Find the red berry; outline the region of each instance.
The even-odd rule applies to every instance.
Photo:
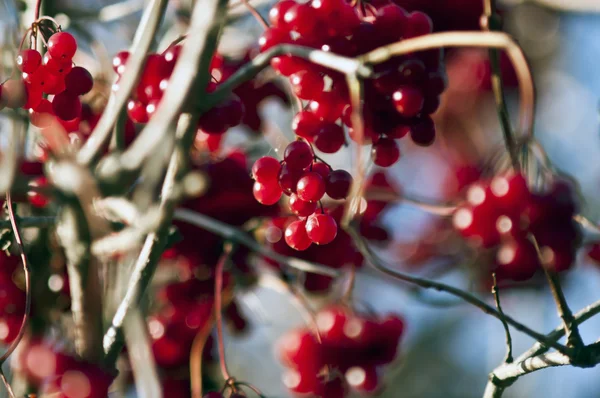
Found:
[[[297,113],[294,118],[292,123],[292,127],[296,135],[303,138],[310,138],[314,136],[317,132],[319,128],[322,123],[311,111],[304,110]]]
[[[80,115],[82,107],[81,103],[78,96],[65,91],[55,96],[52,101],[52,105],[54,113],[56,116],[63,120],[72,120],[76,118]]]
[[[149,121],[149,116],[146,109],[145,105],[139,101],[134,100],[130,100],[127,105],[127,112],[129,117],[133,122],[145,124]]]
[[[119,75],[123,74],[128,59],[130,55],[131,54],[127,51],[121,51],[113,58],[112,62],[113,70]]]
[[[258,41],[259,46],[261,51],[265,51],[277,45],[287,43],[291,41],[291,39],[288,31],[286,30],[272,27],[264,31],[260,37]]]
[[[397,162],[400,157],[400,152],[396,141],[390,138],[384,137],[373,144],[372,149],[372,157],[375,164],[381,167],[388,167],[392,165]]]
[[[44,56],[44,63],[48,68],[50,72],[56,75],[64,77],[70,72],[73,67],[73,62],[69,59],[63,60],[59,58],[56,59],[50,56],[50,53],[46,53]]]
[[[317,21],[309,3],[305,4],[296,4],[288,9],[284,16],[284,21],[287,26],[302,36],[309,37],[314,37],[315,33],[314,29],[316,28]]]
[[[302,330],[296,330],[286,334],[278,341],[277,346],[282,362],[289,366],[300,370],[305,373],[311,370],[318,370],[321,365],[320,350],[319,344],[314,336],[309,332]]]
[[[93,80],[92,76],[88,70],[82,67],[77,66],[72,68],[65,78],[65,82],[66,90],[73,94],[78,95],[83,95],[88,93],[92,89],[93,85]]]
[[[337,224],[334,218],[327,214],[314,214],[307,218],[306,227],[306,231],[309,238],[315,243],[319,245],[327,244],[334,240],[337,234]]]
[[[321,175],[317,173],[313,172],[307,172],[298,180],[296,192],[300,199],[309,202],[315,202],[321,199],[325,193],[325,182]]]
[[[331,172],[328,177],[326,183],[326,191],[327,195],[333,199],[337,199],[339,200],[344,199],[348,196],[353,180],[352,176],[345,170],[339,169]]]
[[[308,106],[311,112],[313,112],[319,119],[330,122],[334,122],[342,116],[344,108],[347,104],[343,101],[335,94],[331,92],[323,92],[320,99],[318,101],[314,100],[310,102]]]
[[[42,56],[38,51],[31,49],[22,50],[17,57],[16,62],[19,69],[20,70],[25,73],[30,74],[34,73],[41,64],[42,60]]]
[[[177,60],[182,49],[182,45],[172,45],[165,51],[163,56],[165,60],[168,64],[169,66],[169,70],[173,70],[177,61]],[[211,62],[211,71],[214,67]]]
[[[313,159],[313,153],[310,147],[310,145],[303,141],[298,140],[294,141],[287,146],[284,153],[284,159],[289,169],[296,170],[302,170],[308,167],[312,163]]]
[[[359,391],[363,393],[370,393],[374,392],[377,388],[378,384],[378,377],[377,372],[375,367],[353,367],[346,371],[345,376],[346,380],[352,389]]]
[[[345,135],[342,127],[333,123],[327,123],[322,125],[313,138],[313,143],[317,149],[322,152],[330,154],[338,151],[342,147],[345,142]]]
[[[49,202],[49,198],[43,194],[36,191],[32,190],[27,192],[28,199],[32,206],[39,208],[43,208],[47,206]],[[42,176],[35,179],[29,182],[29,186],[33,188],[43,188],[48,186],[47,178]]]
[[[404,34],[405,38],[411,38],[428,34],[432,32],[433,28],[433,24],[430,17],[426,14],[420,11],[416,11],[409,14],[406,28]]]
[[[278,202],[282,194],[282,191],[279,185],[274,182],[266,184],[263,184],[259,182],[255,182],[253,188],[253,193],[256,200],[260,203],[266,205],[272,205]]]
[[[284,234],[286,243],[292,248],[298,251],[302,251],[308,249],[312,243],[311,239],[308,236],[306,230],[306,221],[299,220],[293,222],[289,224],[285,230],[285,234]]]
[[[422,110],[424,103],[424,98],[422,93],[419,89],[412,86],[403,86],[395,91],[392,95],[392,98],[397,111],[403,116],[408,117],[412,117],[418,115]]]
[[[287,164],[282,164],[278,179],[280,187],[286,195],[290,195],[292,193],[296,191],[297,182],[303,174],[303,170],[293,170],[289,168]]]
[[[53,114],[52,103],[46,99],[42,99],[40,103],[34,108],[29,110],[30,121],[34,126],[42,128],[42,127],[46,127],[52,123]]]
[[[500,278],[518,281],[522,281],[530,279],[540,267],[536,250],[532,243],[526,239],[522,239],[517,241],[509,241],[500,246],[496,255],[497,273]]]
[[[324,181],[328,181],[327,180],[331,171],[331,168],[326,163],[320,162],[315,162],[310,166],[310,171],[317,173],[322,177]]]
[[[42,99],[43,99],[43,95],[42,90],[34,86],[26,84],[25,86],[26,92],[26,102],[22,107],[25,109],[29,109],[34,108],[39,105]]]
[[[281,165],[279,161],[272,157],[267,156],[263,156],[257,160],[254,164],[252,168],[252,174],[254,179],[259,182],[265,184],[277,182],[278,177],[281,169]]]
[[[290,195],[289,206],[291,211],[295,214],[301,217],[308,217],[316,211],[317,207],[317,202],[310,202],[300,199],[298,195],[293,193]]]
[[[297,3],[292,0],[284,0],[276,3],[270,10],[268,16],[272,27],[279,28],[283,28],[286,24],[284,20],[284,16],[287,11]]]
[[[70,34],[66,32],[57,32],[50,37],[47,43],[48,51],[53,58],[64,60],[68,60],[72,59],[76,52],[77,48],[77,44],[75,38]]]
[[[307,100],[312,99],[318,99],[321,93],[323,92],[325,85],[323,78],[319,73],[309,70],[305,70],[296,73],[290,76],[290,81],[293,88],[294,92],[299,98]]]
[[[421,119],[415,124],[411,128],[411,138],[415,144],[422,146],[429,146],[434,142],[435,138],[435,127],[433,121],[430,117],[426,117]]]

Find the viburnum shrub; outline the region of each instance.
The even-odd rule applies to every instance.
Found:
[[[280,382],[291,396],[341,398],[354,394],[375,396],[386,389],[382,375],[404,360],[399,345],[405,334],[405,317],[395,310],[386,315],[362,301],[355,286],[362,283],[366,266],[389,278],[451,294],[503,322],[508,355],[490,375],[483,397],[498,397],[521,376],[550,366],[594,367],[600,362],[599,343],[587,344],[579,333],[579,324],[600,311],[598,302],[573,315],[561,285],[564,275],[575,268],[578,252],[585,243],[586,257],[600,264],[600,228],[582,214],[585,209],[575,182],[552,167],[534,135],[535,92],[528,62],[514,39],[502,32],[500,14],[491,0],[413,1],[279,0],[270,5],[267,19],[242,1],[265,30],[234,51],[220,41],[236,23],[235,6],[219,0],[177,4],[160,0],[148,3],[130,48],[115,52],[76,11],[37,0],[33,20],[24,32],[8,32],[23,37],[17,48],[4,39],[0,109],[11,117],[3,144],[0,186],[3,190],[0,265],[0,341],[8,347],[0,357],[0,366],[11,356],[9,378],[1,377],[11,397],[100,398],[135,387],[139,396],[238,398],[265,393],[228,369],[224,336],[242,335],[256,324],[261,305],[247,305],[258,289],[271,288],[290,297],[306,323],[292,327],[271,347],[285,369]],[[517,294],[544,275],[563,324],[549,335],[532,329],[503,311],[499,289],[513,288]],[[498,111],[505,145],[488,157],[460,157],[465,147],[477,147],[468,135],[465,94],[483,98],[492,90]],[[423,155],[449,158],[450,171],[436,175],[442,186],[433,187],[429,177],[413,176],[419,187],[438,188],[443,202],[413,196],[396,185],[397,168],[408,167],[401,151],[415,160]],[[466,273],[492,292],[468,291],[426,277],[428,263],[438,259],[453,261],[470,258]],[[423,228],[417,242],[402,242],[398,237],[409,229],[394,208],[395,203],[414,206],[436,220]],[[511,126],[503,90],[520,87],[519,128]],[[513,356],[511,332],[515,329],[536,340],[536,345],[520,357]],[[393,261],[420,267],[420,277],[389,266]],[[101,21],[114,20],[112,5],[99,11]],[[31,16],[6,24],[8,31]]]

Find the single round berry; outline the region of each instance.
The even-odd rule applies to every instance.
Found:
[[[80,115],[82,107],[81,103],[78,96],[66,91],[55,96],[52,101],[52,107],[55,115],[61,119],[66,121],[75,119]]]
[[[79,66],[74,66],[65,78],[65,82],[66,90],[73,94],[78,95],[83,95],[88,93],[92,89],[93,85],[93,80],[92,76],[88,70],[84,68]]]
[[[255,182],[253,188],[253,194],[256,200],[260,203],[264,205],[272,205],[278,202],[282,194],[282,191],[278,184],[274,183],[266,184],[262,184],[259,182]]]
[[[353,180],[352,176],[345,170],[339,169],[340,170],[335,170],[330,173],[326,181],[326,191],[327,195],[333,199],[337,199],[339,200],[344,199],[348,196]]]
[[[337,234],[337,224],[334,218],[327,214],[314,214],[307,218],[306,227],[306,232],[311,241],[319,245],[327,244],[333,241]]]
[[[304,4],[296,4],[288,9],[284,16],[284,21],[287,26],[302,36],[309,36],[314,34],[314,28],[316,27],[317,21],[312,11],[313,11],[309,3]]]
[[[497,267],[496,271],[499,277],[516,281],[522,281],[530,279],[540,268],[537,252],[531,242],[525,238],[517,241],[509,241],[501,245],[496,253],[496,263]]]
[[[317,173],[322,177],[325,182],[329,176],[331,169],[326,163],[322,162],[315,162],[310,166],[310,171]]]
[[[149,116],[145,105],[139,101],[134,100],[130,100],[127,105],[127,112],[129,117],[133,122],[145,124],[149,121]]]
[[[317,207],[317,202],[310,202],[300,199],[298,195],[293,193],[290,195],[289,206],[291,211],[300,217],[308,217],[316,211]]]
[[[260,37],[258,41],[259,47],[260,45],[260,50],[264,52],[270,48],[280,44],[284,44],[290,42],[291,40],[289,33],[287,30],[272,27],[264,31]]]
[[[294,117],[292,122],[292,126],[294,133],[300,137],[309,139],[315,135],[319,129],[322,123],[311,111],[304,110],[297,113]]]
[[[325,86],[325,83],[321,75],[310,70],[304,70],[290,76],[290,81],[292,85],[294,92],[299,98],[307,100],[310,99],[317,99],[323,91]]]
[[[259,182],[264,184],[277,182],[278,177],[281,169],[281,166],[278,160],[272,157],[264,156],[256,160],[252,168],[252,175],[255,180]]]
[[[315,202],[321,199],[325,193],[326,188],[324,179],[322,178],[320,174],[313,172],[307,172],[298,180],[297,187],[296,191],[299,198],[304,201],[311,202]]]
[[[400,156],[400,152],[396,141],[390,138],[384,137],[373,144],[372,151],[372,157],[375,164],[381,167],[388,167],[392,165],[397,162]]]
[[[312,243],[311,239],[308,237],[306,229],[306,222],[301,220],[293,222],[289,224],[285,230],[284,234],[286,243],[292,248],[296,250],[301,251],[308,249]]]
[[[271,26],[278,28],[284,28],[286,24],[284,20],[285,13],[292,7],[297,3],[292,0],[284,0],[276,3],[270,10],[268,15]]]
[[[321,126],[321,127],[313,138],[313,143],[317,149],[324,153],[330,154],[339,151],[345,142],[345,135],[342,127],[333,123],[327,123]]]
[[[430,117],[425,117],[420,120],[415,124],[411,128],[411,138],[415,144],[422,146],[428,146],[434,143],[435,137],[435,127],[433,121]]]
[[[310,147],[310,145],[303,141],[298,140],[289,144],[286,148],[284,154],[284,159],[288,167],[293,170],[302,170],[308,167],[312,163],[313,157],[313,153]]]
[[[70,72],[73,67],[73,63],[72,63],[71,59],[65,59],[65,60],[58,58],[51,57],[49,53],[44,54],[44,65],[46,65],[51,73],[60,76],[65,77]]]
[[[70,34],[66,32],[57,32],[50,37],[47,44],[48,51],[53,58],[63,60],[68,60],[72,59],[76,52],[77,48],[77,44],[75,38]]]
[[[28,49],[20,52],[16,59],[18,68],[23,72],[29,74],[34,73],[41,64],[42,60],[42,55],[37,51],[32,49]]]
[[[418,115],[423,108],[424,102],[424,98],[422,93],[419,89],[412,86],[405,86],[398,89],[392,94],[392,98],[397,111],[403,116],[408,117],[412,117]]]
[[[112,62],[113,70],[119,75],[123,74],[128,59],[130,55],[131,54],[127,51],[121,51],[113,58]]]
[[[282,164],[280,172],[278,178],[280,187],[286,195],[290,195],[291,193],[296,192],[297,182],[303,176],[303,171],[299,170],[294,170],[289,168],[287,164]]]

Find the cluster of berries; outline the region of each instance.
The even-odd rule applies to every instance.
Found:
[[[580,242],[580,230],[573,218],[577,209],[573,188],[565,181],[556,180],[548,190],[543,192],[531,192],[523,175],[514,174],[495,177],[488,183],[479,182],[471,185],[466,192],[466,202],[457,208],[453,217],[453,222],[456,229],[473,244],[485,248],[496,248],[496,272],[500,278],[520,281],[530,279],[541,266],[560,272],[570,268],[574,262],[576,249]],[[535,245],[535,240],[539,247],[539,255]]]
[[[18,357],[12,364],[14,369],[25,375],[30,385],[39,387],[40,396],[95,398],[103,398],[108,396],[108,390],[114,379],[115,375],[89,363],[83,362],[72,356],[55,349],[48,343],[37,340],[23,342],[23,349],[19,351]]]
[[[404,324],[401,318],[391,315],[381,319],[369,316],[363,316],[343,307],[333,306],[320,311],[316,316],[317,333],[304,328],[287,333],[278,344],[280,357],[287,370],[283,377],[283,382],[293,393],[311,396],[334,398],[342,398],[347,396],[349,388],[360,393],[374,393],[379,386],[378,367],[388,364],[395,359],[400,339],[404,331]]]
[[[76,119],[81,115],[82,105],[79,97],[91,91],[94,82],[92,76],[85,68],[73,65],[72,59],[78,47],[75,39],[70,33],[58,31],[47,40],[47,51],[42,60],[42,55],[36,49],[28,49],[20,51],[17,57],[17,66],[22,73],[22,79],[11,79],[2,84],[0,91],[0,110],[4,105],[13,108],[21,107],[29,111],[31,123],[38,127],[46,127],[52,119],[48,115],[56,116],[62,124]],[[45,99],[44,95],[52,96]]]
[[[345,199],[349,192],[352,181],[351,175],[344,170],[333,170],[326,163],[317,161],[310,145],[300,139],[287,145],[284,154],[284,160],[281,164],[276,158],[266,156],[259,159],[253,164],[252,173],[255,180],[253,190],[254,196],[261,204],[272,205],[278,202],[284,192],[289,198],[289,209],[301,219],[288,225],[285,232],[285,239],[289,246],[300,251],[308,249],[314,243],[321,245],[327,244],[333,241],[337,234],[337,224],[334,218],[323,210],[322,206],[318,209],[320,201],[325,194],[334,199]]]
[[[284,0],[275,4],[269,14],[271,26],[259,39],[262,52],[280,44],[294,44],[320,49],[347,56],[357,56],[389,43],[432,33],[432,20],[422,12],[408,13],[398,5],[392,4],[371,5],[366,11],[354,7],[342,0],[313,0],[307,3],[297,3],[293,0]],[[394,58],[376,66],[376,77],[365,81],[364,90],[363,116],[365,121],[364,144],[373,144],[372,153],[375,164],[384,167],[392,165],[399,159],[400,153],[396,140],[410,134],[414,142],[420,145],[430,145],[435,139],[435,127],[429,115],[435,112],[439,105],[439,96],[445,88],[445,78],[440,62],[440,51],[434,50]],[[325,153],[335,153],[345,144],[345,136],[342,124],[347,125],[350,138],[357,140],[353,132],[348,87],[342,74],[289,55],[273,58],[272,65],[277,72],[288,77],[297,97],[308,102],[306,108],[295,116],[294,130],[297,135],[312,142],[316,148]]]

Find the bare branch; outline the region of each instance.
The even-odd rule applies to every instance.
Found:
[[[506,342],[507,350],[504,362],[507,363],[513,363],[512,344],[512,340],[509,327],[504,317],[501,321],[503,325],[505,333]],[[505,316],[501,306],[499,291],[497,283],[496,273],[494,272],[492,275],[493,281],[492,292],[498,312]]]

